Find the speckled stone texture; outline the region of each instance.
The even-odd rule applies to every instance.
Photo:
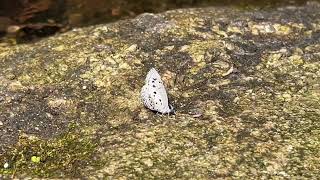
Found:
[[[320,177],[320,4],[313,2],[301,7],[285,7],[267,11],[217,7],[213,8],[173,10],[160,14],[143,14],[134,19],[77,29],[29,44],[11,46],[0,43],[0,177],[96,178],[134,179],[138,178],[189,179],[233,178],[254,179],[316,179]],[[146,74],[151,67],[155,67],[161,75],[177,114],[170,116],[156,114],[144,108],[139,95]]]

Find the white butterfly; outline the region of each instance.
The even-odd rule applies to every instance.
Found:
[[[142,88],[141,93],[141,98],[144,104],[148,109],[159,112],[163,114],[169,114],[174,112],[173,107],[169,104],[166,90],[160,76],[157,71],[153,68],[148,72],[148,73],[145,80],[145,84]]]

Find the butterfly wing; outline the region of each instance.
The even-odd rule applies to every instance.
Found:
[[[156,111],[163,113],[169,113],[172,111],[170,107],[169,106],[167,94],[163,83],[160,76],[157,71],[153,68],[148,72],[146,79],[146,83],[143,87],[141,93],[141,97],[143,100],[145,106],[150,109]]]
[[[156,72],[155,68],[151,68],[148,73],[145,80],[145,84],[148,84],[151,79],[152,81],[152,77],[154,79],[157,79],[161,81],[162,83],[161,77],[157,71]]]
[[[150,109],[155,111],[154,103],[152,97],[151,99],[151,94],[148,92],[151,90],[148,90],[148,86],[146,85],[144,85],[141,91],[141,98],[143,102],[144,106]]]

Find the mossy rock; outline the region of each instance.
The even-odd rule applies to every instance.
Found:
[[[316,2],[300,7],[291,6],[268,11],[227,8],[207,8],[174,10],[159,14],[143,14],[134,19],[77,29],[32,43],[12,46],[1,44],[0,49],[0,168],[1,178],[19,177],[76,178],[175,178],[185,179],[190,178],[204,179],[215,178],[295,178],[319,178],[320,161],[320,37],[320,5]],[[139,98],[146,73],[153,66],[162,74],[170,99],[176,110],[176,114],[171,116],[155,114],[144,108]]]

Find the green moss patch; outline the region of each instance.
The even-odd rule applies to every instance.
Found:
[[[0,156],[1,162],[9,164],[6,169],[3,165],[0,169],[0,173],[9,177],[14,177],[17,173],[20,178],[23,174],[35,177],[64,177],[68,176],[77,177],[82,177],[81,168],[91,166],[95,166],[99,165],[99,161],[93,156],[97,150],[97,145],[90,136],[75,132],[75,129],[54,139],[48,141],[31,136],[24,135],[20,136],[18,143],[9,153]]]

